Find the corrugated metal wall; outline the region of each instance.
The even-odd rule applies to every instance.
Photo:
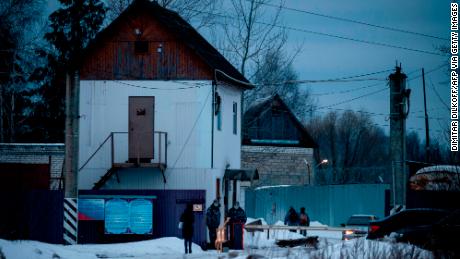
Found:
[[[63,240],[63,203],[64,193],[60,190],[30,190],[28,191],[4,191],[0,192],[0,203],[2,207],[0,215],[0,238],[16,240],[35,240],[49,243],[62,244]]]
[[[194,235],[192,241],[197,244],[202,245],[206,240],[205,210],[206,194],[205,190],[80,190],[79,194],[81,198],[87,195],[102,195],[106,196],[115,195],[127,195],[131,196],[140,195],[156,196],[153,202],[153,235],[104,235],[104,221],[79,221],[79,243],[102,243],[123,242],[173,236],[182,238],[181,230],[178,229],[179,218],[185,208],[186,204],[190,202],[203,204],[203,212],[195,212]]]
[[[270,224],[272,224],[279,220],[283,221],[286,213],[291,205],[299,212],[300,207],[305,207],[312,221],[317,221],[330,226],[338,226],[343,223],[353,214],[373,214],[380,218],[385,216],[385,205],[387,201],[385,199],[385,190],[389,189],[389,185],[379,184],[356,184],[352,185],[305,186],[295,186],[264,188],[256,190],[246,190],[246,202],[245,207],[248,217],[263,218]]]

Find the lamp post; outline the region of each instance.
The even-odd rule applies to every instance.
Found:
[[[307,165],[308,171],[308,183],[310,186],[311,182],[311,166],[309,162],[305,159],[304,160],[305,164]],[[319,167],[319,166],[323,164],[327,164],[328,163],[328,159],[323,159],[322,161],[315,166],[315,169]]]

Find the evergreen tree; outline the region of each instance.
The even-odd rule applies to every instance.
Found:
[[[81,62],[82,53],[84,49],[95,36],[102,26],[105,16],[106,10],[101,0],[60,0],[62,8],[55,11],[49,17],[51,30],[45,34],[45,38],[51,46],[51,50],[47,49],[42,49],[36,53],[46,61],[43,67],[37,68],[29,79],[41,86],[35,91],[31,92],[33,104],[32,114],[30,120],[30,126],[31,130],[26,138],[49,142],[64,142],[65,102],[65,78],[66,72],[73,76],[78,69]],[[32,97],[37,95],[37,99]]]
[[[95,36],[100,29],[105,17],[106,10],[101,0],[59,0],[63,7],[52,13],[49,18],[51,25],[51,31],[45,35],[45,39],[52,44],[57,52],[57,61],[68,70],[76,70],[80,64],[82,51]]]

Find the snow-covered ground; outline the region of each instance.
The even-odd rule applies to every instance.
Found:
[[[115,244],[85,245],[74,245],[68,246],[48,244],[35,241],[9,241],[0,239],[0,259],[3,259],[2,255],[7,259],[58,259],[62,258],[77,259],[115,258],[119,259],[138,258],[146,259],[151,258],[173,259],[178,258],[198,258],[202,259],[215,258],[232,258],[243,259],[251,255],[255,258],[310,258],[314,259],[321,258],[361,258],[365,259],[396,258],[433,258],[432,253],[407,244],[397,244],[389,242],[367,240],[363,238],[346,241],[341,241],[341,233],[336,233],[332,231],[308,231],[308,236],[319,236],[319,242],[317,248],[311,247],[279,248],[275,245],[276,239],[293,239],[304,238],[300,234],[283,230],[275,230],[270,232],[269,239],[266,232],[244,233],[245,251],[231,251],[227,253],[220,254],[215,251],[204,251],[198,246],[194,244],[192,248],[193,254],[184,255],[183,240],[175,237],[170,237],[138,242]],[[311,226],[325,226],[318,222],[312,222]],[[248,219],[248,223],[255,220],[256,219]],[[266,223],[262,218],[262,225]],[[278,226],[284,223],[277,222]]]

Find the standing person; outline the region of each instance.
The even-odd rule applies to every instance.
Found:
[[[299,217],[297,213],[293,207],[291,206],[288,211],[285,217],[284,224],[290,226],[297,226],[299,223]],[[292,232],[296,232],[296,230],[289,230]]]
[[[230,244],[232,245],[233,249],[242,249],[242,244],[243,226],[246,222],[247,218],[244,210],[239,206],[239,202],[235,202],[234,206],[230,209],[228,213],[228,217],[230,218]]]
[[[216,231],[219,226],[220,222],[220,216],[221,218],[220,211],[220,206],[219,201],[215,198],[212,205],[207,209],[206,216],[206,222],[208,229],[209,233],[209,237],[211,245],[214,246],[216,238]]]
[[[303,206],[300,210],[299,225],[302,226],[306,226],[306,227],[310,226],[310,220],[307,213],[306,212],[304,207]],[[301,235],[305,236],[307,235],[307,231],[305,230],[300,230],[300,234],[303,234]]]
[[[185,253],[192,253],[191,244],[192,246],[192,240],[194,229],[194,219],[193,208],[192,204],[187,204],[187,206],[180,218],[180,222],[182,222],[182,235],[184,239]]]

